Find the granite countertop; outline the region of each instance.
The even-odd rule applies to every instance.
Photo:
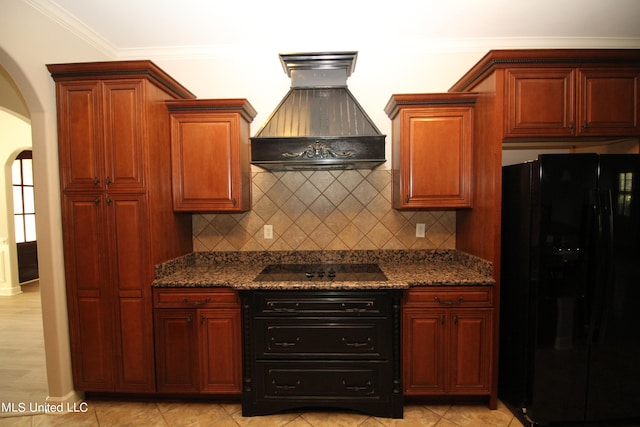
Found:
[[[456,250],[422,250],[418,251],[396,250],[378,250],[372,251],[244,252],[196,252],[156,267],[156,278],[153,283],[153,287],[228,287],[240,290],[268,289],[272,290],[391,289],[404,289],[417,286],[452,285],[495,285],[491,269],[491,263]],[[329,281],[257,282],[252,281],[266,265],[275,263],[377,263],[385,274],[388,281],[351,282],[347,281],[333,282]]]

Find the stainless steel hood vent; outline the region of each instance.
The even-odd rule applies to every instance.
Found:
[[[385,137],[378,129],[348,89],[346,81],[354,69],[357,52],[334,52],[330,53],[308,53],[280,54],[282,65],[292,81],[291,88],[264,125],[251,140],[252,164],[274,171],[330,169],[371,169],[385,162]]]

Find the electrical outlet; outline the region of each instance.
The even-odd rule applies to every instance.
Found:
[[[272,225],[264,225],[263,231],[264,233],[264,239],[273,239],[273,229]]]
[[[423,223],[417,223],[416,226],[416,237],[419,238],[424,238],[425,236],[425,224]]]

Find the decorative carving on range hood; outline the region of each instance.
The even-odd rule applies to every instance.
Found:
[[[371,169],[385,162],[385,136],[381,133],[349,90],[346,81],[354,70],[357,52],[328,52],[324,53],[305,53],[279,54],[284,69],[291,78],[291,88],[264,125],[251,140],[252,164],[271,170],[347,169],[364,168]]]

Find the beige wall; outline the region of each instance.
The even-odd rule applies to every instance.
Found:
[[[45,67],[49,63],[128,59],[152,59],[200,98],[247,97],[259,113],[252,127],[252,134],[256,132],[287,91],[290,82],[280,66],[277,54],[282,51],[301,50],[315,50],[322,47],[323,33],[316,31],[296,35],[294,44],[288,38],[280,44],[261,45],[261,34],[249,34],[244,45],[230,45],[222,39],[219,48],[202,51],[157,50],[121,52],[83,29],[75,28],[63,19],[46,17],[33,1],[27,0],[4,0],[0,16],[0,63],[12,77],[27,103],[32,126],[36,194],[37,224],[39,236],[39,257],[49,392],[51,402],[77,399],[71,380],[65,297],[58,176],[54,85]],[[488,50],[497,48],[530,47],[640,47],[640,41],[608,39],[508,39],[470,40],[453,44],[398,40],[388,33],[374,42],[358,38],[357,30],[343,34],[342,43],[327,46],[327,50],[359,50],[359,56],[355,72],[348,82],[351,90],[382,132],[390,136],[390,125],[383,111],[385,105],[392,93],[423,92],[445,92],[474,63]],[[547,12],[540,10],[540,18],[547,18]],[[281,233],[281,226],[276,224],[275,234]],[[250,33],[252,28],[246,27],[241,31]]]

